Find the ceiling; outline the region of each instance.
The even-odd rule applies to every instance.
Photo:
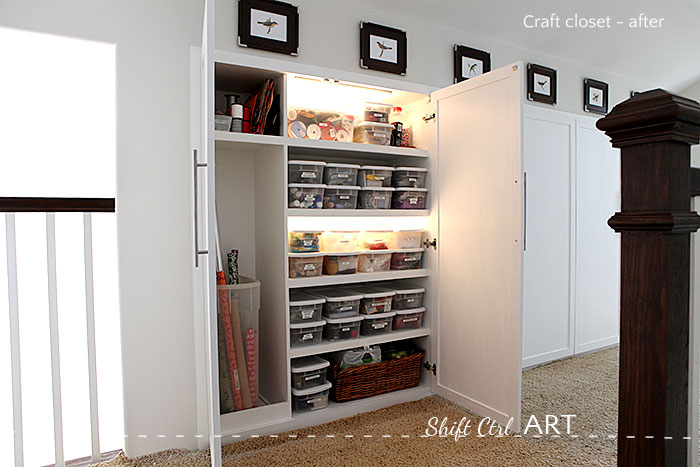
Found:
[[[435,24],[548,55],[579,64],[601,69],[620,76],[639,80],[677,92],[681,91],[700,80],[700,0],[619,0],[615,1],[587,0],[539,0],[532,2],[493,0],[486,2],[475,0],[391,0],[404,10],[409,8]],[[564,20],[575,15],[586,18],[610,16],[612,28],[607,29],[574,29],[565,27]],[[554,11],[561,18],[560,29],[525,29],[522,19],[527,15],[538,17],[549,17]],[[661,28],[633,29],[627,26],[630,18],[638,17],[641,12],[648,17],[664,18]],[[618,25],[616,21],[623,21],[625,25]]]

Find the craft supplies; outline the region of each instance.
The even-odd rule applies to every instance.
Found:
[[[215,131],[230,131],[232,123],[232,117],[225,115],[215,115]]]
[[[288,184],[288,207],[291,208],[314,209],[321,209],[323,206],[323,196],[326,185],[320,184]]]
[[[316,252],[320,251],[321,237],[323,232],[315,230],[295,230],[293,231],[289,231],[288,238],[289,252],[294,253],[303,253]]]
[[[422,246],[422,242],[424,231],[422,230],[400,230],[394,232],[391,248],[396,249],[401,249],[418,248]]]
[[[427,172],[427,168],[413,167],[396,167],[392,174],[392,186],[398,188],[402,187],[415,188],[424,188]]]
[[[393,167],[385,166],[362,165],[358,173],[358,185],[362,187],[391,187],[392,173],[394,169]]]
[[[418,308],[416,309],[394,310],[396,314],[393,319],[393,330],[396,331],[406,329],[417,329],[422,327],[423,319],[425,308]]]
[[[290,324],[290,343],[291,347],[296,347],[320,344],[322,339],[322,331],[325,324],[325,320],[319,320],[319,321],[307,323],[300,323]]]
[[[396,188],[393,194],[391,205],[393,209],[425,209],[426,199],[428,190],[425,188]]]
[[[332,275],[355,274],[357,271],[357,267],[359,254],[355,253],[331,253],[325,255],[323,259],[323,274],[328,275]]]
[[[364,273],[381,272],[390,271],[391,255],[391,250],[367,250],[360,253],[358,264],[358,272]]]
[[[314,277],[321,276],[323,268],[323,253],[289,253],[289,278]]]
[[[335,186],[331,187],[327,187],[324,191],[323,206],[324,209],[355,209],[360,188],[356,186],[352,187],[342,187]]]
[[[391,205],[394,188],[376,187],[365,187],[360,189],[357,206],[360,209],[389,209]]]
[[[288,183],[293,184],[320,184],[323,182],[324,174],[324,169],[327,163],[320,161],[290,160],[288,163]]]
[[[363,296],[355,292],[352,292],[342,288],[336,287],[330,288],[315,289],[312,294],[324,299],[323,308],[323,314],[324,318],[340,318],[352,316],[357,316],[359,312],[360,303]]]
[[[268,79],[258,90],[258,91],[249,98],[245,106],[251,109],[250,117],[249,119],[250,123],[249,132],[257,134],[263,134],[264,132],[268,114],[270,110],[274,96],[274,92],[275,84],[273,79]]]
[[[383,123],[363,122],[356,125],[354,129],[354,134],[353,141],[357,143],[370,144],[386,146],[390,145],[392,132],[394,130],[394,126],[388,123]]]
[[[385,250],[389,249],[394,237],[394,232],[390,230],[367,230],[362,233],[361,245],[363,249],[370,250]]]
[[[322,249],[326,252],[355,252],[358,248],[358,246],[360,231],[326,231],[322,237]]]
[[[362,294],[362,298],[360,306],[360,314],[369,315],[380,313],[385,313],[391,311],[392,300],[395,295],[394,290],[379,286],[362,285],[354,287],[348,289],[351,291]]]
[[[330,355],[331,360],[342,369],[367,365],[381,362],[381,347],[374,345],[376,346],[366,346],[359,348],[336,352]]]
[[[364,112],[364,121],[368,122],[385,123],[383,124],[389,123],[389,115],[392,109],[392,104],[374,103],[369,102],[365,103]]]
[[[323,409],[328,406],[328,401],[329,391],[332,386],[332,385],[329,381],[322,385],[301,390],[292,387],[292,405],[294,412],[301,413]]]
[[[325,169],[323,177],[323,183],[330,186],[338,185],[345,186],[355,186],[357,183],[357,175],[361,165],[353,164],[327,163]]]
[[[297,108],[291,107],[288,112],[288,136],[298,138],[305,138],[317,140],[348,142],[353,140],[354,117],[341,112],[302,108]]]
[[[327,340],[332,342],[334,341],[350,339],[359,337],[360,333],[360,326],[363,318],[359,315],[354,317],[340,318],[325,318],[326,324],[323,331],[323,337]]]
[[[388,312],[386,313],[382,313],[366,316],[364,318],[361,325],[361,334],[364,336],[370,336],[391,333],[393,318],[395,316],[395,312]]]
[[[415,249],[406,249],[392,253],[391,270],[402,270],[419,269],[421,268],[422,258],[424,250],[420,247]]]
[[[403,117],[402,107],[393,107],[391,114],[391,122],[394,127],[392,131],[391,138],[391,146],[401,146],[404,124],[403,126],[404,115]]]
[[[425,288],[419,287],[413,287],[409,285],[396,285],[392,284],[391,287],[397,294],[393,297],[392,308],[394,311],[419,308],[421,307]]]
[[[229,253],[227,254],[228,264],[229,284],[234,285],[239,283],[239,277],[238,254],[238,249],[234,249]]]
[[[292,360],[291,365],[291,379],[293,388],[299,390],[311,388],[317,388],[327,382],[327,370],[331,363],[317,356],[310,356]]]
[[[297,323],[312,322],[321,320],[322,310],[325,299],[321,297],[298,291],[292,290],[290,293],[289,310],[290,316],[290,323]]]

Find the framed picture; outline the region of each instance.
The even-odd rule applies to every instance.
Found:
[[[540,102],[555,105],[557,97],[557,73],[554,69],[534,64],[529,63],[527,69],[528,69],[527,90],[527,96],[528,100]]]
[[[491,64],[490,53],[465,46],[455,44],[454,49],[454,84],[462,81],[491,71]]]
[[[248,47],[297,56],[299,36],[299,18],[297,6],[273,0],[239,0],[239,14],[238,18],[239,46]]]
[[[407,39],[406,32],[396,29],[372,23],[361,22],[360,27],[360,45],[361,55],[360,66],[363,68],[404,75],[406,74],[407,64]]]
[[[607,114],[608,110],[608,84],[603,82],[588,78],[584,78],[584,82],[583,97],[584,98],[583,107],[586,112],[590,112],[602,114]]]

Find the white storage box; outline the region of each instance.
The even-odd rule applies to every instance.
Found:
[[[364,165],[359,168],[357,184],[362,187],[391,187],[393,167],[385,166],[380,166]]]
[[[331,163],[327,163],[324,172],[323,183],[330,186],[357,186],[357,177],[360,166],[355,164]]]
[[[332,342],[342,340],[357,338],[360,334],[360,327],[363,317],[361,316],[353,316],[355,317],[337,318],[326,318],[326,324],[324,327],[324,333],[323,335],[325,339]]]
[[[394,233],[393,240],[391,246],[394,249],[410,249],[421,248],[423,237],[425,230],[400,230],[395,232]]]
[[[364,273],[381,272],[385,272],[390,270],[392,250],[366,250],[361,252],[358,262],[358,272]]]
[[[325,299],[323,306],[323,316],[329,318],[340,318],[352,316],[357,316],[359,313],[360,303],[363,296],[359,293],[350,291],[343,288],[336,287],[325,289],[315,289],[313,294]]]
[[[290,160],[288,163],[288,183],[293,184],[323,184],[323,176],[326,163],[321,161]]]
[[[364,336],[370,336],[390,333],[392,329],[392,324],[395,313],[393,312],[386,313],[382,313],[364,317],[361,327],[361,334]]]
[[[423,296],[426,288],[421,287],[414,287],[410,285],[401,285],[393,286],[391,287],[397,294],[393,297],[392,306],[393,311],[418,308],[422,306]]]
[[[424,188],[427,172],[428,169],[417,167],[396,167],[392,174],[392,186],[395,187],[420,188]]]
[[[323,198],[326,185],[320,184],[288,184],[288,208],[295,208],[320,209],[323,207]]]
[[[422,327],[423,323],[423,316],[426,308],[416,308],[418,309],[395,310],[396,315],[393,318],[393,330],[395,331],[409,329],[417,329]]]
[[[324,320],[314,322],[306,323],[290,324],[290,343],[291,347],[296,347],[320,344],[322,340],[322,331],[325,324]]]
[[[425,209],[428,189],[424,188],[396,188],[394,192],[391,205],[392,209]]]
[[[294,411],[300,413],[323,409],[328,406],[328,401],[329,391],[332,386],[331,382],[327,382],[322,385],[301,390],[292,388],[292,406]]]
[[[420,269],[421,267],[424,249],[420,248],[412,249],[397,250],[392,253],[391,270],[401,270]]]
[[[383,123],[389,123],[389,116],[391,111],[393,107],[391,104],[380,103],[366,102],[364,109],[364,121],[368,122]]]
[[[292,324],[321,321],[322,309],[325,299],[317,296],[295,290],[291,290],[290,295],[289,309],[290,315],[290,323]]]
[[[312,277],[322,276],[323,267],[323,253],[289,253],[289,278]]]
[[[354,142],[366,144],[370,144],[386,146],[390,145],[392,130],[395,128],[390,124],[370,122],[363,122],[355,125],[354,136]]]
[[[316,252],[320,251],[321,237],[323,233],[322,231],[314,230],[295,230],[288,233],[288,238],[289,252],[294,253],[303,253]]]
[[[373,187],[374,188],[365,187],[360,190],[357,205],[358,209],[391,209],[392,197],[395,188]]]
[[[366,250],[386,250],[390,249],[394,236],[394,232],[390,230],[368,230],[363,232],[362,236],[361,247]]]
[[[360,187],[330,186],[325,188],[323,202],[323,209],[356,209],[358,194]]]
[[[359,255],[358,253],[328,253],[324,256],[323,263],[323,274],[328,275],[333,275],[354,274],[357,272],[357,268]]]
[[[390,312],[391,310],[392,300],[396,293],[392,289],[379,286],[363,285],[359,285],[354,287],[349,288],[349,290],[362,294],[362,298],[360,306],[360,310],[361,314],[369,315]]]
[[[358,250],[358,246],[360,231],[326,231],[322,237],[322,249],[326,252],[354,252]]]
[[[291,365],[291,371],[292,387],[298,390],[302,390],[310,388],[317,388],[327,382],[327,370],[331,363],[317,356],[309,356],[292,360]]]

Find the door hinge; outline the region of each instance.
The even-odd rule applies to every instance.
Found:
[[[431,240],[425,240],[423,243],[426,249],[431,248],[431,247],[436,250],[437,248],[437,241],[434,237],[431,242]]]
[[[434,112],[431,114],[427,114],[421,118],[426,122],[430,122],[428,121],[432,120],[436,118],[436,113]]]
[[[423,366],[426,370],[430,372],[434,375],[436,375],[437,367],[435,363],[431,364],[432,363],[425,361],[427,362],[423,362]]]

